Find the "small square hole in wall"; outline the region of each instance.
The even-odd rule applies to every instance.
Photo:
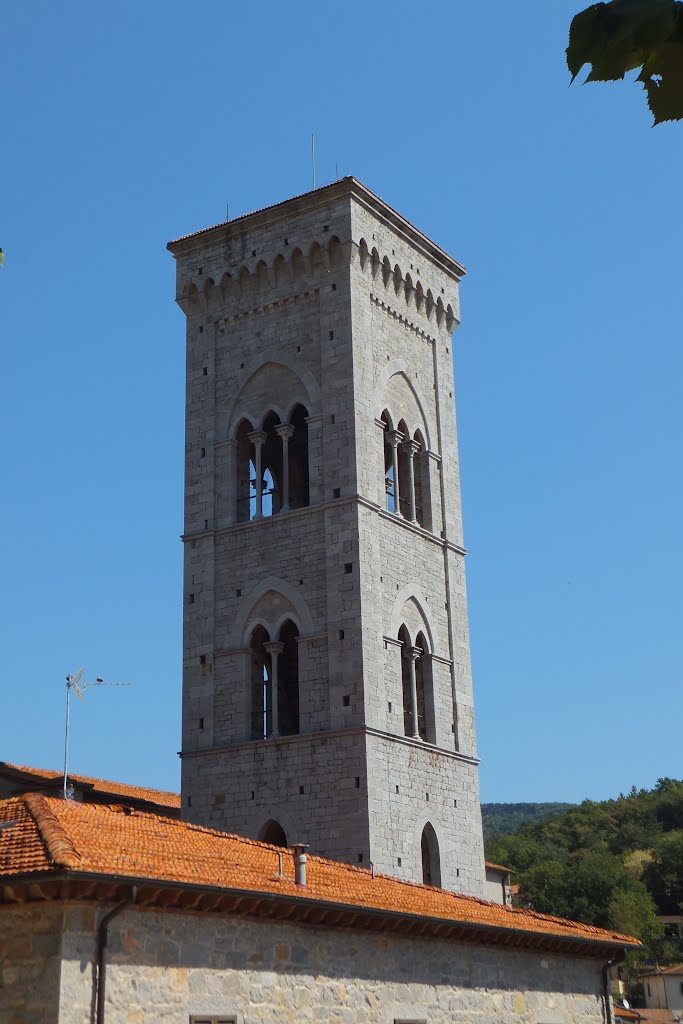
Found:
[[[333,340],[334,338],[334,332],[335,331],[331,330],[329,332],[329,340]]]
[[[340,488],[334,488],[333,491],[333,498],[339,498],[340,496]]]
[[[344,570],[345,574],[349,574],[352,572],[353,568],[353,563],[345,563]]]
[[[355,781],[354,784],[356,789],[359,789],[360,787],[360,777],[355,777]]]
[[[393,706],[391,701],[389,701],[388,704],[388,711],[391,715]]]
[[[205,718],[201,717],[199,719],[199,729],[202,730],[204,729],[204,719]]]
[[[362,852],[358,854],[358,863],[362,863],[363,861],[363,854]]]
[[[242,592],[241,589],[237,589],[235,593],[236,593],[236,597],[240,597],[242,596]]]
[[[453,395],[453,392],[451,391],[450,390],[449,395],[452,399]]]
[[[298,354],[299,353],[301,352],[301,346],[299,345],[296,350]]]
[[[187,806],[190,807],[192,806],[192,800],[191,796],[188,796],[187,801]]]
[[[195,600],[195,596],[192,592],[190,595],[189,593],[188,600],[189,604],[194,604]]]
[[[243,361],[240,365],[240,368],[243,369],[245,365],[245,364]]]
[[[300,579],[299,581],[299,585],[302,586],[304,582],[303,579]]]
[[[335,424],[335,414],[331,414],[330,419],[330,424]]]
[[[453,803],[455,808],[458,806],[457,799],[454,799]]]
[[[460,872],[459,868],[456,868],[456,877],[458,877],[460,876]]]
[[[203,374],[204,376],[208,375],[208,367],[204,366],[206,367],[203,367]]]
[[[206,665],[206,655],[202,654],[200,657],[199,662],[200,660],[200,665]]]
[[[289,243],[288,244],[288,240],[286,237],[284,240],[284,245],[288,245]]]
[[[304,787],[305,786],[301,785],[299,787],[299,793],[300,795],[304,795]]]
[[[446,353],[449,354],[449,349],[450,348],[446,347]]]
[[[255,791],[251,791],[251,800],[255,800]]]
[[[336,284],[332,284],[331,286],[331,290],[334,291],[338,290],[337,289],[337,285]]]
[[[198,276],[199,275],[202,275],[203,271],[203,267],[199,267],[197,271]]]
[[[343,706],[348,707],[350,706],[350,695],[344,695],[343,698]]]
[[[345,636],[345,634],[344,630],[339,630],[338,633],[338,639],[340,640],[344,640]]]
[[[205,458],[206,454],[206,450],[203,446],[201,449],[201,456],[200,456],[202,459]]]
[[[204,330],[204,328],[201,324],[199,328],[199,333],[202,334]]]
[[[205,519],[204,522],[204,528],[205,530],[208,529],[208,519]]]
[[[395,789],[396,794],[399,794],[400,790],[399,789],[399,785],[397,785],[396,784]]]
[[[323,228],[323,232],[328,232],[329,230],[329,225],[324,225]]]
[[[429,802],[429,793],[426,793],[426,801]]]
[[[256,250],[252,250],[252,257],[256,256],[257,253]]]
[[[401,867],[402,865],[402,858],[398,857],[400,858],[397,858],[397,863],[398,867]]]

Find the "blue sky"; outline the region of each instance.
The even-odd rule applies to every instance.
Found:
[[[455,355],[472,641],[483,798],[489,801],[598,799],[681,772],[681,379],[681,275],[683,124],[653,128],[639,88],[631,83],[569,88],[563,53],[574,2],[523,0],[515,4],[443,3],[245,5],[121,0],[115,4],[7,4],[0,28],[3,144],[0,171],[0,240],[7,262],[0,274],[1,422],[3,452],[0,759],[59,768],[63,754],[64,676],[84,663],[87,676],[129,680],[131,688],[95,691],[73,712],[72,770],[166,788],[179,786],[184,320],[174,303],[174,270],[166,240],[232,216],[310,188],[310,132],[316,129],[319,184],[352,172],[467,266]]]

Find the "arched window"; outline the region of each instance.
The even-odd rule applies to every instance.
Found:
[[[289,481],[289,506],[293,509],[309,506],[309,467],[307,410],[301,405],[297,405],[293,411],[290,420],[293,430],[288,445]]]
[[[405,519],[410,519],[411,505],[411,469],[409,462],[411,457],[404,441],[410,441],[410,433],[404,420],[400,420],[397,431],[401,434],[403,440],[398,447],[398,486],[399,504],[398,511]]]
[[[236,470],[236,518],[238,522],[247,521],[254,517],[256,504],[255,493],[255,467],[253,462],[251,441],[249,436],[253,429],[252,424],[247,420],[242,420],[238,428],[236,436],[237,447]]]
[[[283,828],[276,820],[270,818],[263,826],[259,832],[258,840],[267,844],[283,847],[287,847],[287,838]]]
[[[413,459],[413,469],[415,504],[415,513],[417,524],[426,529],[431,529],[431,517],[429,505],[428,476],[428,467],[426,461],[426,447],[419,429],[414,436],[414,445],[416,449]]]
[[[423,829],[421,840],[422,877],[424,884],[440,887],[441,882],[439,845],[435,830],[429,821]]]
[[[384,465],[386,504],[387,511],[397,512],[397,457],[395,453],[395,449],[392,445],[393,424],[390,415],[386,409],[380,418],[385,425],[383,438],[384,450]]]
[[[418,735],[427,742],[434,743],[436,739],[435,733],[432,668],[432,662],[425,635],[421,632],[416,637],[415,646],[421,652],[415,663],[416,692],[418,716]]]
[[[263,432],[266,436],[263,444],[261,461],[262,479],[262,515],[267,518],[279,511],[280,503],[282,472],[282,443],[276,429],[280,422],[279,417],[271,411],[266,417],[263,424]]]
[[[278,688],[279,730],[281,735],[291,735],[299,733],[299,689],[298,640],[299,632],[292,620],[287,620],[280,629],[279,640],[282,645],[282,650],[278,658]]]
[[[263,626],[259,625],[253,631],[250,643],[251,653],[252,739],[264,739],[272,733],[272,701],[270,656],[267,654],[265,646],[270,640],[269,634]]]
[[[401,661],[402,683],[402,696],[404,727],[404,735],[409,736],[417,735],[414,724],[412,670],[410,657],[408,653],[412,648],[410,637],[406,626],[402,625],[398,633],[398,640],[403,645]]]

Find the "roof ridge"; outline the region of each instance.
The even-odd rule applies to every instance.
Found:
[[[33,792],[24,795],[23,800],[38,829],[45,846],[51,862],[56,866],[68,869],[74,869],[80,867],[82,858],[74,846],[66,831],[48,803],[48,799],[39,793]]]

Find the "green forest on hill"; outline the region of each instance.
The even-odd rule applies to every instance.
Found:
[[[683,960],[683,941],[667,935],[659,916],[683,913],[683,781],[661,778],[653,790],[632,790],[626,795],[600,802],[588,801],[535,821],[525,821],[511,835],[499,831],[486,839],[486,859],[509,866],[515,873],[512,880],[520,885],[520,904],[538,911],[612,929],[641,938],[645,948],[641,958],[666,964]]]
[[[483,830],[485,840],[497,833],[514,833],[523,823],[535,823],[549,816],[572,808],[577,805],[566,803],[530,803],[485,803],[481,806]]]

